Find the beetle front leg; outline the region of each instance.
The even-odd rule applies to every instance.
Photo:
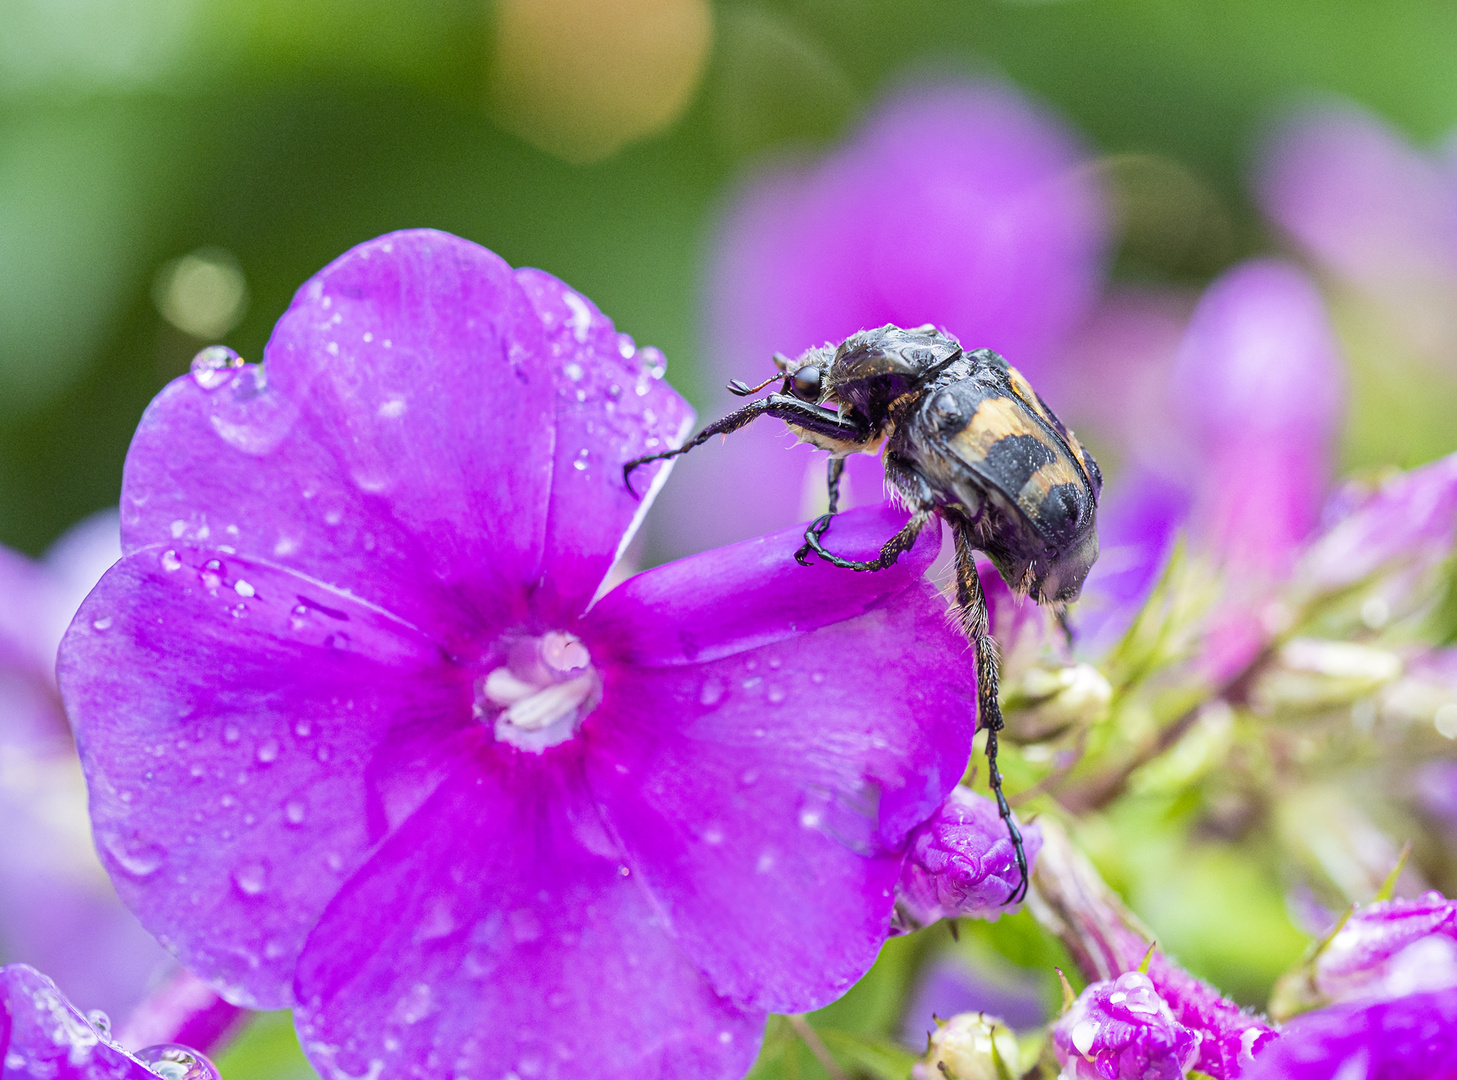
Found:
[[[1003,906],[1014,904],[1024,899],[1031,880],[1022,835],[1003,792],[1001,775],[998,768],[998,736],[1004,725],[998,697],[998,661],[995,642],[990,633],[987,607],[975,566],[969,527],[958,518],[951,521],[955,543],[957,596],[962,627],[974,650],[978,693],[978,728],[987,731],[986,752],[989,769],[989,785],[997,803],[999,814],[1008,831],[1020,877],[1019,885],[1010,893]]]

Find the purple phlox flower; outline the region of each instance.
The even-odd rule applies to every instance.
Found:
[[[1375,902],[1351,914],[1316,956],[1312,980],[1315,988],[1327,1001],[1338,1003],[1375,998],[1397,998],[1414,992],[1457,988],[1457,905],[1433,890],[1416,899],[1395,899]]]
[[[1101,531],[1114,538],[1115,559],[1085,590],[1099,642],[1105,642],[1132,617],[1168,550],[1171,533],[1183,526],[1195,550],[1225,569],[1230,597],[1213,622],[1203,660],[1216,676],[1240,668],[1268,636],[1260,612],[1274,584],[1283,580],[1316,523],[1329,480],[1335,432],[1343,402],[1341,361],[1321,296],[1311,281],[1294,266],[1272,259],[1257,259],[1235,266],[1210,285],[1194,309],[1169,376],[1169,409],[1182,425],[1161,458],[1131,472],[1135,493],[1130,496],[1114,486],[1100,511]],[[1151,473],[1160,477],[1151,496],[1138,494]],[[1177,519],[1186,499],[1187,517]]]
[[[1090,984],[1053,1027],[1053,1044],[1062,1069],[1061,1080],[1181,1080],[1198,1059],[1201,1034],[1184,1026],[1174,1016],[1146,974],[1131,970],[1113,979]]]
[[[53,981],[30,966],[18,963],[0,967],[0,1060],[5,1080],[158,1080],[218,1080],[218,1073],[205,1056],[187,1047],[171,1044],[152,1046],[131,1054],[112,1040],[107,1016],[97,1010],[83,1016],[64,996]]]
[[[1457,1077],[1457,988],[1409,994],[1396,999],[1335,1006],[1296,1016],[1244,1074],[1245,1080],[1452,1080]]]
[[[773,372],[773,353],[796,354],[884,323],[942,325],[970,348],[991,347],[1003,353],[1037,385],[1052,355],[1090,309],[1100,288],[1107,243],[1104,197],[1083,149],[1061,121],[1008,86],[984,80],[909,85],[881,103],[843,145],[822,160],[777,162],[745,182],[724,217],[707,274],[707,376],[721,387],[730,377],[757,381]],[[671,550],[685,552],[787,526],[806,517],[824,494],[824,459],[806,448],[787,452],[792,442],[780,424],[766,421],[734,434],[725,447],[706,448],[685,459],[667,492],[657,525]],[[879,462],[851,455],[844,506],[880,501],[883,481]],[[743,403],[716,387],[707,404],[715,416]]]
[[[1389,327],[1417,346],[1437,347],[1452,361],[1457,338],[1457,172],[1437,154],[1417,150],[1393,127],[1358,106],[1342,103],[1303,108],[1292,113],[1270,134],[1256,178],[1257,195],[1265,212],[1328,272],[1385,307],[1393,316]]]
[[[918,973],[915,986],[907,998],[902,1025],[902,1042],[917,1050],[924,1049],[927,1039],[936,1029],[936,1019],[968,1013],[979,1013],[1002,1018],[1013,1030],[1028,1030],[1042,1025],[1047,1019],[1040,973],[1003,964],[992,968],[950,952],[929,960]]]
[[[1017,909],[1001,907],[1019,886],[1021,880],[1010,838],[992,799],[957,785],[934,814],[911,831],[897,888],[892,933],[908,933],[944,918],[975,917],[994,921],[1005,911]],[[1041,845],[1040,831],[1034,823],[1021,825],[1030,873]]]
[[[1395,575],[1393,599],[1411,600],[1405,594],[1448,557],[1457,534],[1457,455],[1452,455],[1408,472],[1392,474],[1373,482],[1354,480],[1337,490],[1323,512],[1320,532],[1301,556],[1295,575],[1295,587],[1306,593],[1332,592],[1357,585],[1376,575]]]
[[[1179,1023],[1201,1034],[1196,1069],[1218,1080],[1234,1080],[1278,1033],[1270,1024],[1224,997],[1207,983],[1193,976],[1157,951],[1149,958],[1147,975]]]
[[[513,270],[486,249],[440,232],[394,233],[351,250],[303,285],[256,366],[209,360],[162,391],[144,416],[127,458],[122,501],[124,557],[89,597],[64,642],[59,672],[86,766],[98,846],[125,899],[178,955],[236,1004],[294,1008],[305,1051],[326,1076],[516,1075],[526,1077],[740,1076],[753,1060],[767,1011],[801,1013],[834,1000],[870,966],[885,936],[906,837],[958,783],[974,726],[974,674],[938,596],[921,578],[939,543],[933,534],[887,572],[859,575],[794,562],[801,527],[654,569],[591,601],[646,507],[623,485],[622,463],[681,440],[693,417],[663,376],[661,353],[638,348],[585,298],[540,270]],[[849,513],[835,527],[844,550],[871,554],[906,518],[883,507]],[[664,477],[656,465],[634,475],[640,491]]]
[[[110,511],[86,520],[62,537],[42,561],[34,561],[0,547],[0,955],[45,969],[71,994],[122,1016],[171,961],[119,902],[96,857],[87,818],[85,785],[55,682],[55,652],[65,627],[86,593],[119,554],[117,515]]]

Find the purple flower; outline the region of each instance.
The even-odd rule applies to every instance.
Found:
[[[91,517],[64,536],[39,563],[0,547],[0,955],[45,969],[72,995],[122,1016],[170,964],[168,957],[120,904],[95,855],[86,814],[86,791],[55,682],[54,657],[61,635],[85,594],[120,553],[115,512]]]
[[[158,1080],[219,1080],[216,1070],[204,1056],[186,1047],[171,1044],[154,1046],[130,1055],[111,1040],[108,1020],[98,1011],[84,1016],[68,1002],[52,980],[25,964],[0,966],[0,1060],[5,1080]]]
[[[1245,1080],[1452,1080],[1457,1077],[1457,988],[1411,994],[1394,1000],[1336,1006],[1308,1013],[1293,1019],[1244,1075]]]
[[[1353,913],[1320,951],[1314,964],[1313,981],[1316,990],[1329,1001],[1338,1003],[1375,998],[1396,998],[1421,990],[1457,988],[1457,905],[1436,892],[1428,892],[1417,900],[1399,899],[1375,902]]]
[[[187,964],[241,1004],[294,1007],[306,1051],[327,1076],[471,1075],[536,1077],[739,1076],[753,1059],[766,1011],[805,1012],[838,997],[870,966],[884,938],[905,838],[956,785],[970,749],[974,676],[938,598],[921,576],[937,548],[932,536],[890,571],[860,576],[794,563],[798,529],[644,572],[591,602],[644,509],[622,483],[622,463],[682,438],[692,415],[662,379],[661,353],[638,349],[585,299],[542,271],[512,269],[487,250],[439,232],[391,234],[350,251],[304,285],[273,334],[262,367],[208,360],[163,391],[144,416],[128,456],[123,495],[123,558],[89,598],[66,637],[59,672],[87,768],[98,844],[124,898]],[[846,516],[838,536],[848,551],[871,553],[905,518],[883,507]]]
[[[724,218],[707,276],[707,374],[720,385],[732,377],[756,381],[772,372],[773,352],[790,354],[890,322],[907,327],[936,322],[971,347],[997,348],[1038,386],[1052,354],[1089,310],[1100,288],[1107,238],[1103,197],[1077,141],[1059,121],[1006,85],[989,82],[950,82],[907,87],[880,105],[842,147],[818,162],[780,163],[747,181]],[[659,525],[671,550],[685,552],[779,528],[802,519],[823,488],[824,461],[807,450],[793,451],[781,425],[763,422],[735,434],[725,447],[688,456],[667,492]],[[881,501],[881,465],[865,456],[851,455],[843,506]],[[736,400],[721,390],[707,400],[717,414]]]
[[[893,927],[896,934],[914,931],[944,918],[974,917],[995,921],[1005,909],[1001,907],[1020,885],[1021,879],[1010,839],[993,800],[956,786],[933,816],[912,830],[897,889]],[[1030,872],[1042,843],[1039,829],[1034,825],[1023,825],[1022,829]]]
[[[1292,113],[1271,133],[1256,178],[1256,189],[1264,211],[1318,261],[1349,284],[1393,307],[1406,324],[1405,332],[1419,338],[1452,333],[1451,304],[1457,285],[1457,176],[1435,155],[1412,148],[1397,131],[1370,113],[1348,104],[1314,106]]]
[[[1090,984],[1053,1027],[1053,1042],[1064,1080],[1181,1080],[1199,1057],[1200,1034],[1178,1023],[1146,974],[1132,970],[1115,978]]]
[[[1213,987],[1185,971],[1160,953],[1156,952],[1149,958],[1148,976],[1174,1017],[1183,1025],[1201,1034],[1196,1069],[1218,1080],[1232,1080],[1241,1076],[1252,1060],[1277,1035],[1274,1028],[1221,995]]]
[[[1239,668],[1263,642],[1265,631],[1257,614],[1274,584],[1283,580],[1316,524],[1329,481],[1334,436],[1343,401],[1343,377],[1338,351],[1320,294],[1305,275],[1287,263],[1261,258],[1230,269],[1209,287],[1194,310],[1169,375],[1167,408],[1181,425],[1162,450],[1144,447],[1144,459],[1125,485],[1113,485],[1100,510],[1100,530],[1111,539],[1102,569],[1091,575],[1082,601],[1090,612],[1090,643],[1108,645],[1140,609],[1177,528],[1185,528],[1195,549],[1224,567],[1231,590],[1211,632],[1205,662],[1215,675]]]

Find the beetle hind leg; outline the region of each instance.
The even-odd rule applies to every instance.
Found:
[[[838,512],[839,490],[844,468],[844,458],[833,457],[829,459],[827,474],[828,512],[821,515],[813,521],[805,532],[805,542],[796,553],[795,558],[802,565],[808,565],[808,556],[813,549],[819,546],[818,542],[828,527],[831,520]]]
[[[978,728],[986,731],[986,752],[989,770],[989,784],[1013,847],[1020,880],[1002,906],[1014,904],[1025,898],[1030,882],[1029,872],[1023,838],[1003,791],[1002,778],[998,768],[998,736],[1004,725],[998,698],[998,661],[995,642],[989,631],[987,607],[973,559],[971,538],[968,527],[961,520],[952,520],[955,543],[957,596],[962,627],[974,650],[978,695]]]
[[[866,561],[848,560],[834,554],[823,547],[821,538],[833,515],[825,515],[810,526],[805,535],[805,543],[796,554],[796,559],[803,565],[808,565],[808,553],[812,552],[825,561],[836,567],[863,572],[872,572],[886,569],[895,564],[901,554],[910,549],[926,526],[935,515],[933,510],[921,510],[912,515],[905,525],[882,546],[877,558]]]

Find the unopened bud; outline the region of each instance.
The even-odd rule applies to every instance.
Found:
[[[927,1056],[913,1067],[912,1080],[1014,1080],[1019,1074],[1019,1047],[1016,1037],[1006,1024],[983,1013],[961,1013],[944,1022],[938,1021],[938,1030],[931,1034]]]
[[[1274,662],[1258,681],[1251,695],[1251,702],[1258,711],[1311,711],[1348,705],[1372,695],[1401,675],[1402,660],[1391,651],[1354,643],[1301,638],[1290,641],[1279,652]]]
[[[1095,723],[1106,716],[1112,695],[1111,685],[1102,672],[1090,664],[1081,663],[1056,668],[1031,666],[1003,697],[1003,706],[1008,715],[1010,737],[1020,742],[1035,742],[1054,737],[1071,727]]]
[[[911,932],[943,918],[978,917],[993,920],[1009,908],[1002,907],[1022,882],[1014,850],[994,801],[958,785],[932,817],[911,832],[896,892],[896,903],[892,921],[892,934]],[[1023,826],[1024,848],[1030,870],[1041,847],[1041,833],[1034,824]]]
[[[1053,1040],[1063,1080],[1146,1080],[1150,1078],[1183,1078],[1199,1058],[1200,1034],[1178,1022],[1148,976],[1136,970],[1088,986],[1054,1027]]]

